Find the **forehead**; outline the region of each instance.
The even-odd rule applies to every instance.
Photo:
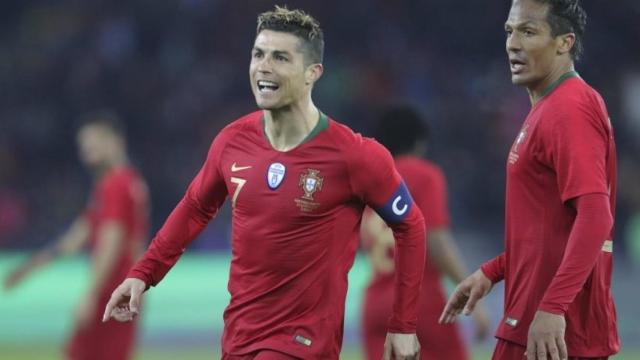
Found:
[[[81,140],[85,140],[102,139],[108,137],[112,137],[115,135],[111,131],[103,126],[95,124],[84,125],[79,131],[78,134],[78,138]]]
[[[542,25],[547,24],[547,12],[550,5],[533,0],[514,0],[510,9],[507,21],[506,21],[505,25],[516,26],[526,23],[530,23],[534,25]]]
[[[296,52],[300,52],[301,39],[290,33],[268,30],[262,30],[256,37],[254,44],[254,48],[259,48],[264,51],[284,51],[292,53]]]

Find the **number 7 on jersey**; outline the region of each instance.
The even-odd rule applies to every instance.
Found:
[[[232,199],[232,208],[235,208],[236,200],[241,190],[248,180],[240,178],[235,177],[231,177],[230,180],[232,183],[237,184],[237,186],[234,192]]]

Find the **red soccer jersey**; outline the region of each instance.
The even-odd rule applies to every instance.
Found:
[[[567,204],[569,200],[586,194],[604,194],[609,196],[612,214],[615,208],[616,180],[616,155],[612,129],[604,102],[598,93],[584,82],[574,71],[564,75],[558,82],[530,111],[511,149],[507,163],[506,209],[504,269],[505,287],[505,314],[497,332],[497,337],[526,346],[529,326],[548,287],[560,266],[576,215],[575,209]],[[605,356],[618,352],[619,344],[616,326],[616,313],[610,289],[612,268],[611,233],[608,239],[602,239],[604,246],[591,273],[565,314],[567,326],[565,338],[570,356]]]
[[[425,249],[423,219],[395,169],[390,154],[378,143],[354,133],[346,127],[322,115],[317,125],[305,142],[288,152],[274,150],[266,137],[262,112],[254,112],[230,124],[215,138],[204,166],[191,184],[185,196],[159,232],[145,256],[129,274],[153,285],[157,284],[175,262],[188,244],[215,214],[228,195],[232,203],[232,257],[228,289],[232,298],[224,314],[225,327],[222,342],[223,352],[230,355],[246,354],[261,349],[271,349],[305,359],[337,359],[341,347],[345,297],[347,288],[347,273],[354,260],[362,211],[365,205],[375,208],[391,225],[397,235],[400,273],[394,314],[389,329],[396,332],[414,332],[416,324],[416,302],[423,269]]]
[[[105,221],[112,220],[119,221],[124,227],[125,233],[124,240],[125,244],[122,248],[117,264],[104,285],[101,293],[110,295],[114,288],[118,286],[125,277],[137,258],[145,240],[148,236],[149,216],[149,203],[147,186],[137,171],[130,167],[122,167],[111,170],[101,177],[95,187],[85,214],[90,224],[90,246],[94,249],[98,240],[97,235],[100,227]]]
[[[421,359],[437,359],[460,360],[468,358],[457,324],[442,325],[437,323],[439,316],[446,303],[446,295],[441,279],[442,275],[431,261],[426,261],[419,301],[417,334],[421,344]],[[439,166],[429,161],[413,156],[401,156],[395,159],[396,167],[410,191],[415,203],[423,213],[427,229],[431,230],[449,226],[450,220],[447,201],[447,188],[445,176]],[[363,322],[367,359],[382,359],[385,336],[385,321],[391,314],[391,307],[393,292],[394,273],[377,273],[367,288],[363,310]],[[367,248],[375,239],[367,238],[376,235],[362,232],[363,247]],[[374,215],[369,209],[365,213],[365,217]],[[388,256],[393,259],[392,248]]]

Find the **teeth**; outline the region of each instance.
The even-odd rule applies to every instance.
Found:
[[[260,80],[259,82],[258,80],[258,86],[263,86],[276,87],[279,85],[273,82],[269,81]]]

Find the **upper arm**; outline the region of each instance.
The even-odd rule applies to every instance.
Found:
[[[567,201],[578,196],[591,193],[601,193],[608,194],[608,184],[606,166],[609,141],[610,134],[599,114],[595,110],[582,105],[560,110],[556,115],[549,129],[548,145],[545,150],[545,157],[556,172],[558,189],[563,201]]]
[[[382,219],[391,224],[401,222],[411,211],[413,207],[413,200],[405,184],[396,169],[391,155],[383,146],[371,139],[365,139],[351,152],[350,177],[352,186],[357,196],[366,204],[376,211]]]
[[[211,215],[215,214],[222,205],[228,193],[223,175],[219,165],[223,152],[226,139],[226,134],[221,132],[214,140],[210,148],[206,159],[203,165],[195,177],[190,184],[184,198],[206,213]]]

